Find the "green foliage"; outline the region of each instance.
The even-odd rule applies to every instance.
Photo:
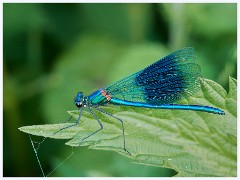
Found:
[[[188,46],[194,47],[196,51],[196,61],[201,67],[203,77],[211,79],[228,89],[228,75],[237,78],[237,21],[237,3],[231,3],[173,3],[169,4],[163,3],[128,3],[124,4],[119,3],[17,3],[3,3],[3,51],[4,56],[3,65],[3,101],[3,141],[4,145],[3,152],[3,176],[41,176],[39,169],[27,136],[16,128],[24,125],[37,124],[50,124],[64,122],[69,116],[66,110],[75,108],[73,102],[73,97],[78,91],[82,91],[86,95],[119,79],[135,72],[143,68],[177,49]],[[84,147],[75,149],[76,153],[55,172],[52,176],[173,176],[174,170],[130,163],[133,160],[112,151],[96,151]],[[64,146],[60,140],[49,139],[43,143],[39,152],[39,157],[45,169],[46,173],[59,164],[71,148]],[[121,108],[112,112],[120,113],[124,110],[158,118],[171,118],[177,111],[152,110],[148,111],[141,109]],[[209,117],[203,120],[194,113],[187,112],[183,119],[191,124],[196,124],[201,128],[208,130],[208,126],[214,127],[218,120]],[[228,97],[225,102],[225,106],[233,116],[237,115],[235,100]],[[221,129],[230,133],[235,131],[235,121],[231,121],[229,126],[220,119]],[[197,102],[196,97],[192,102]],[[208,100],[203,103],[208,104]],[[117,146],[121,146],[121,141]]]
[[[237,112],[236,108],[237,88],[237,82],[234,78],[229,78],[229,94],[218,84],[210,80],[202,79],[201,84],[201,91],[197,92],[194,96],[183,100],[178,103],[191,104],[199,104],[218,107],[225,111],[226,115],[223,116],[202,112],[175,110],[155,110],[142,108],[126,107],[115,108],[111,107],[102,107],[102,109],[115,115],[124,120],[126,139],[126,143],[127,149],[133,154],[130,156],[123,150],[121,124],[115,120],[103,114],[96,112],[97,116],[103,121],[104,130],[82,142],[80,140],[99,128],[97,121],[95,121],[90,113],[85,111],[79,125],[64,130],[54,134],[58,130],[71,124],[67,123],[27,126],[19,128],[22,131],[34,135],[58,139],[71,139],[65,144],[76,147],[81,146],[88,146],[92,149],[112,151],[115,151],[134,160],[136,162],[144,165],[171,168],[178,172],[177,176],[236,176],[237,172],[237,137],[236,120]],[[69,113],[74,119],[78,119],[79,111],[69,111]]]

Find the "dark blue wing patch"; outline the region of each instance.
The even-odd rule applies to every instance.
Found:
[[[193,48],[184,48],[170,54],[142,70],[136,73],[126,77],[112,84],[106,88],[107,92],[113,97],[129,101],[142,102],[159,105],[160,104],[168,104],[173,103],[178,100],[189,96],[193,94],[199,87],[200,68],[195,62],[195,56]]]

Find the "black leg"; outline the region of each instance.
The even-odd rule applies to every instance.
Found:
[[[102,110],[97,107],[93,107],[100,112],[101,112],[110,116],[116,119],[121,122],[122,126],[122,130],[123,142],[123,146],[125,151],[130,155],[132,154],[126,149],[125,142],[124,126],[124,125],[123,121],[119,118],[115,116],[114,115],[109,113]]]
[[[81,142],[85,140],[98,132],[103,129],[103,126],[100,120],[99,119],[92,110],[92,107],[88,106],[89,110],[91,113],[95,118],[98,122],[100,126],[100,129],[97,130],[86,137],[81,140]]]
[[[72,116],[65,122],[65,123],[69,122],[72,118]]]
[[[74,124],[70,125],[60,129],[53,134],[55,134],[65,129],[67,129],[74,126],[78,125],[80,121],[82,114],[83,111],[85,107],[83,106],[81,110],[80,111],[78,119]],[[72,118],[71,116],[70,118],[67,122]]]

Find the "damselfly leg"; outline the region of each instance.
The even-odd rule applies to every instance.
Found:
[[[131,154],[126,148],[125,137],[124,124],[122,120],[122,119],[119,118],[110,113],[107,112],[100,109],[96,106],[97,107],[94,107],[96,110],[103,113],[116,119],[121,122],[122,128],[123,143],[123,147],[124,151],[126,151],[130,156]]]
[[[95,114],[92,110],[92,107],[88,106],[89,110],[94,117],[98,122],[100,126],[100,129],[97,130],[92,133],[86,137],[81,140],[81,142],[85,140],[98,132],[103,129],[103,125],[100,120]]]
[[[55,134],[65,129],[67,129],[71,127],[76,126],[78,125],[81,119],[82,113],[85,107],[83,106],[80,111],[78,119],[74,124],[70,125],[60,129],[53,134]],[[72,116],[71,116],[69,120],[68,121],[70,120]]]

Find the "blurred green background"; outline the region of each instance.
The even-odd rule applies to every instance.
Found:
[[[42,176],[28,136],[16,129],[21,126],[51,123],[61,123],[66,121],[69,117],[66,111],[76,109],[73,103],[73,99],[77,91],[83,91],[86,95],[101,87],[105,87],[110,83],[145,67],[171,52],[186,46],[192,46],[196,49],[197,63],[201,65],[203,77],[214,80],[228,90],[228,75],[236,78],[237,50],[237,4],[86,4],[53,4],[49,3],[45,4],[13,4],[3,3],[3,59],[4,108],[3,125],[3,176]],[[113,152],[90,150],[85,147],[74,148],[74,155],[55,171],[50,176],[172,176],[177,173],[168,169],[152,167],[135,164],[132,160]],[[65,140],[56,140],[46,139],[39,149],[39,156],[46,175],[50,172],[66,158],[72,152],[72,148],[64,145]],[[37,141],[43,138],[32,137]]]

